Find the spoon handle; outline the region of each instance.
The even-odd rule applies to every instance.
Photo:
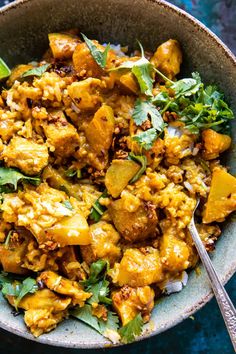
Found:
[[[209,278],[211,282],[211,286],[215,295],[217,301],[223,317],[229,334],[235,351],[236,353],[236,311],[234,306],[228,295],[219,278],[214,268],[210,258],[201,240],[197,230],[194,221],[193,217],[188,227],[196,247],[201,260],[207,271]]]

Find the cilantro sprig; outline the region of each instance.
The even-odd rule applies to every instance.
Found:
[[[0,277],[0,287],[1,291],[4,296],[13,296],[14,298],[14,306],[17,310],[20,302],[27,294],[31,294],[35,293],[38,289],[38,286],[36,280],[30,277],[27,278],[23,280],[15,280],[10,276],[7,273],[1,272]]]
[[[20,182],[28,182],[34,185],[39,185],[41,181],[39,177],[34,177],[26,176],[20,172],[12,168],[10,168],[0,167],[0,193],[9,193],[17,190],[18,184]]]
[[[234,115],[232,111],[224,100],[224,95],[218,91],[217,87],[213,85],[204,86],[198,73],[192,73],[192,78],[185,78],[171,83],[167,83],[167,87],[171,88],[174,92],[174,96],[172,97],[166,92],[162,92],[153,98],[152,103],[161,108],[161,115],[167,110],[177,113],[180,121],[184,122],[187,129],[194,134],[198,134],[200,130],[210,128],[222,133],[229,133],[229,121],[233,119]]]
[[[154,69],[153,65],[146,59],[144,54],[144,50],[140,42],[138,42],[140,49],[141,53],[141,57],[139,60],[135,61],[127,61],[118,67],[110,69],[111,71],[118,70],[124,70],[128,69],[129,70],[133,73],[137,80],[139,84],[141,93],[142,93],[148,96],[153,96],[152,92],[154,79],[153,80],[153,75]]]
[[[139,313],[134,319],[129,322],[124,326],[119,329],[119,333],[121,337],[121,341],[126,344],[134,341],[134,339],[142,333],[144,323],[141,314]]]
[[[97,47],[91,40],[82,33],[81,34],[91,54],[98,65],[103,69],[104,69],[106,65],[108,52],[110,49],[110,44],[107,45],[104,51],[102,51],[99,49]]]
[[[93,205],[93,206],[90,213],[90,218],[96,222],[98,222],[101,218],[103,214],[106,210],[106,208],[100,204],[99,200],[102,198],[108,197],[107,196],[107,191],[105,190],[102,194],[96,201]]]
[[[135,161],[133,162],[137,162],[141,165],[140,169],[135,175],[129,182],[129,183],[133,183],[137,181],[142,175],[146,170],[147,164],[147,159],[145,155],[141,155],[141,156],[136,155],[131,152],[132,153],[129,153],[128,159]]]

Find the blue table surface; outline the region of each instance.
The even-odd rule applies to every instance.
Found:
[[[164,354],[207,354],[211,353],[218,354],[232,354],[233,350],[215,299],[213,299],[202,309],[194,315],[194,318],[190,318],[173,328],[164,333],[138,343],[131,344],[122,348],[118,348],[98,350],[86,350],[86,353],[91,354],[95,352],[98,354],[105,352],[109,354],[120,354],[125,351],[128,354],[140,353],[145,354],[159,353]],[[170,2],[187,11],[204,23],[214,32],[236,53],[236,0],[172,0]],[[71,354],[81,352],[85,352],[85,350],[67,349],[51,347],[34,342],[28,341],[0,329],[0,353],[9,354],[27,354],[31,353],[38,354]],[[236,301],[236,275],[227,284],[226,288],[234,303]],[[6,0],[0,0],[0,7],[10,2]]]

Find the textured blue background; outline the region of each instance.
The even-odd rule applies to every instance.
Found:
[[[4,331],[0,329],[0,354],[72,354],[79,353],[90,354],[94,353],[101,354],[105,352],[108,354],[120,354],[124,352],[128,354],[134,354],[138,353],[147,354],[214,354],[232,354],[233,350],[222,319],[215,300],[214,299],[195,315],[193,319],[187,319],[179,325],[164,333],[139,343],[135,343],[122,348],[118,348],[99,350],[79,350],[55,348],[28,341]],[[218,35],[231,49],[236,55],[236,0],[172,0],[170,2],[184,9],[200,20]],[[226,287],[234,303],[236,303],[236,276],[234,276]],[[8,1],[0,0],[0,7],[10,2]]]

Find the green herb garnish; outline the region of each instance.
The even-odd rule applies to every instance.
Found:
[[[157,132],[155,128],[151,128],[143,132],[133,136],[132,137],[133,140],[139,143],[139,145],[145,149],[146,150],[150,150],[152,147],[154,142],[157,138],[158,136]]]
[[[5,248],[8,249],[11,237],[13,233],[13,230],[10,230],[7,235],[6,239],[4,243]]]
[[[129,61],[125,62],[121,65],[118,67],[110,69],[111,71],[118,70],[122,70],[129,69],[135,76],[139,84],[141,92],[142,93],[146,94],[148,96],[152,96],[153,83],[154,79],[152,78],[152,74],[154,69],[153,65],[145,58],[143,48],[140,42],[138,42],[141,52],[141,57],[139,60],[135,61]]]
[[[90,218],[96,222],[98,222],[101,218],[106,209],[105,207],[100,204],[99,200],[102,198],[108,197],[107,196],[107,191],[105,190],[102,194],[97,200],[94,204],[91,210],[90,214]]]
[[[35,293],[38,289],[37,283],[35,279],[29,277],[23,280],[24,281],[14,280],[10,278],[7,273],[2,272],[0,276],[0,285],[2,293],[5,296],[13,296],[14,298],[14,307],[17,309],[18,306],[23,297],[30,293],[31,294]]]
[[[0,58],[0,80],[1,80],[5,79],[11,75],[11,71],[7,65],[3,60],[3,59]]]
[[[110,44],[107,45],[104,51],[102,51],[99,49],[98,49],[96,45],[82,33],[81,34],[91,54],[98,65],[103,69],[105,68],[107,59],[108,52],[110,49]]]
[[[62,203],[67,209],[72,210],[73,210],[73,206],[71,204],[69,200],[66,200]]]
[[[41,77],[48,69],[48,68],[52,65],[48,63],[41,66],[37,67],[36,67],[26,71],[26,72],[23,73],[21,77],[24,78],[28,77],[33,76]]]
[[[118,331],[121,337],[121,341],[126,344],[134,341],[134,339],[142,333],[143,325],[144,324],[143,321],[141,314],[139,313],[134,319],[129,322],[124,326],[119,329],[119,331]]]
[[[30,183],[34,185],[39,185],[41,181],[39,177],[31,177],[23,175],[23,174],[16,170],[11,168],[0,167],[0,193],[7,193],[18,190],[17,189],[17,185],[19,182],[23,182],[25,181]]]
[[[146,170],[147,163],[147,159],[146,156],[143,155],[139,156],[135,155],[131,152],[132,153],[129,153],[128,159],[132,160],[141,164],[141,168],[140,169],[136,174],[129,182],[129,183],[133,183],[137,181]]]
[[[144,101],[140,99],[137,99],[135,103],[134,110],[132,116],[133,119],[136,125],[139,126],[143,124],[146,120],[150,118],[153,128],[154,128],[160,132],[163,131],[165,125],[161,115],[160,113],[153,103],[149,100]]]

